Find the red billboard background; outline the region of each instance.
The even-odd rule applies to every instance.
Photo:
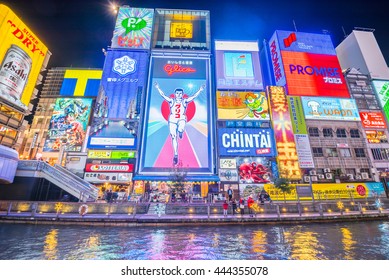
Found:
[[[282,60],[285,71],[286,80],[287,94],[293,96],[321,96],[343,98],[350,98],[345,79],[344,78],[336,55],[330,55],[307,53],[299,52],[281,51]]]
[[[362,112],[358,113],[360,114],[361,121],[364,128],[380,128],[384,129],[387,127],[384,116],[383,115],[381,112]]]

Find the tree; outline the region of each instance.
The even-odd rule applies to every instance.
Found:
[[[276,179],[274,183],[274,186],[282,192],[284,196],[284,203],[286,203],[286,193],[290,193],[292,189],[290,176],[289,175],[289,171],[284,169],[283,169],[279,171],[279,178]]]
[[[185,182],[187,177],[187,169],[182,167],[182,163],[180,162],[179,164],[175,166],[170,174],[169,178],[171,182],[171,188],[177,192],[175,193],[181,193],[184,189]]]

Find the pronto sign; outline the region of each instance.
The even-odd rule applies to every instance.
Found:
[[[15,98],[9,94],[10,90],[4,92],[0,89],[0,97],[1,97],[18,106],[26,110],[29,103],[43,65],[46,61],[46,56],[48,53],[48,49],[32,31],[5,5],[0,5],[0,28],[1,32],[0,41],[0,59],[2,62],[1,70],[8,67],[9,71],[7,71],[10,75],[3,76],[4,74],[2,70],[1,81],[7,80],[10,87],[17,89],[17,83],[15,83],[16,76],[19,78],[20,73],[25,69],[20,69],[21,65],[14,60],[9,59],[5,61],[8,51],[15,45],[23,51],[31,64],[29,73],[24,72],[25,85],[21,87],[20,97]],[[11,73],[13,68],[15,73]],[[7,61],[7,65],[3,64]]]
[[[117,18],[111,47],[114,48],[139,49],[150,49],[150,43],[152,27],[153,23],[154,11],[153,9],[136,8],[124,7],[120,7]]]

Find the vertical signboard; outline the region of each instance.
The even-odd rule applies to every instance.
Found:
[[[389,121],[389,81],[377,80],[373,80],[373,84],[375,91],[377,95],[382,108],[387,120]]]
[[[301,171],[299,165],[295,141],[292,126],[288,104],[284,87],[271,86],[267,88],[268,94],[270,101],[271,113],[278,155],[277,159],[279,168],[281,172],[280,173],[288,172],[288,177],[291,179],[301,179]]]
[[[65,151],[81,151],[82,146],[85,138],[86,129],[88,124],[92,105],[92,99],[84,98],[57,98],[52,116],[50,122],[48,133],[44,146],[43,151],[48,152],[59,151],[62,145]]]
[[[269,45],[271,60],[272,67],[277,87],[278,86],[285,86],[286,83],[285,72],[282,60],[279,43],[277,37],[276,33],[274,33],[269,42]]]
[[[218,119],[221,120],[270,120],[269,108],[268,104],[268,100],[265,92],[237,91],[216,91],[217,99],[217,105]]]
[[[0,72],[0,98],[4,99],[25,110],[27,109],[43,64],[47,63],[46,56],[48,53],[48,49],[34,33],[5,5],[0,5],[0,29],[1,33],[0,40],[0,59],[1,63]]]
[[[152,31],[154,13],[153,9],[138,8],[126,7],[120,7],[118,13],[113,37],[111,47],[114,48],[137,49],[149,49]]]
[[[141,96],[145,87],[145,81],[147,76],[148,56],[147,52],[132,52],[115,50],[113,51],[108,51],[106,56],[97,106],[94,115],[94,123],[88,143],[88,148],[105,148],[120,149],[125,148],[132,149],[136,147],[135,135],[132,131],[133,127],[130,123],[136,114],[138,114],[137,109],[141,100],[137,97]]]
[[[203,59],[187,57],[152,57],[150,85],[146,104],[141,152],[140,174],[162,174],[172,172],[173,168],[182,167],[192,173],[212,173],[213,151],[214,144],[212,134],[213,115],[212,111],[210,91],[208,84],[209,66],[209,58]]]
[[[223,41],[215,41],[216,78],[217,88],[220,89],[240,89],[259,90],[263,90],[263,84],[260,66],[258,42]]]
[[[295,140],[298,157],[299,164],[300,168],[314,168],[313,156],[311,150],[309,139],[307,132],[304,115],[303,108],[300,97],[294,97],[288,96],[287,98],[289,109],[290,109],[292,126]]]

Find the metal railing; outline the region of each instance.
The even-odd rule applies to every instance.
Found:
[[[26,161],[19,161],[18,166],[18,170],[33,171],[40,172],[40,176],[46,179],[55,184],[59,187],[65,190],[82,201],[93,201],[97,200],[98,196],[98,188],[88,182],[85,181],[76,175],[67,170],[61,166],[57,165],[54,167],[47,163],[42,161],[24,160]]]

